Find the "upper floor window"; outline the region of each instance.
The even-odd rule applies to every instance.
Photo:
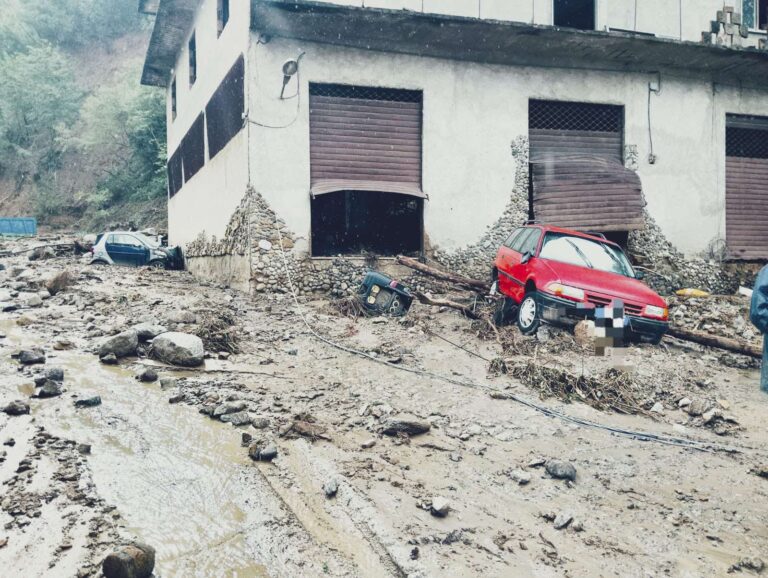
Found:
[[[172,120],[175,120],[177,115],[177,90],[176,79],[174,78],[171,84],[170,94],[171,108],[171,112]]]
[[[768,0],[743,0],[743,23],[750,29],[755,29],[768,30]]]
[[[197,75],[196,43],[195,33],[193,33],[189,41],[188,49],[189,51],[189,82],[191,87],[195,83]]]
[[[758,28],[762,30],[768,30],[768,0],[758,0],[757,14]]]
[[[595,30],[595,0],[554,0],[554,26],[579,29],[584,30]]]
[[[217,27],[218,35],[221,35],[229,19],[229,0],[218,0],[217,5]]]

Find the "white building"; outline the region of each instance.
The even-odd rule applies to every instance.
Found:
[[[577,228],[606,231],[620,239],[643,224],[643,205],[675,246],[689,256],[725,244],[731,259],[768,259],[768,0],[736,0],[733,8],[715,0],[341,0],[143,0],[143,10],[157,14],[141,82],[168,89],[169,231],[171,242],[186,246],[190,269],[246,287],[265,284],[273,273],[267,254],[280,237],[270,219],[278,215],[293,259],[319,268],[330,255],[457,252],[476,243],[513,203],[528,202],[528,171],[532,177],[530,216]],[[297,60],[296,73],[284,76],[283,64]]]

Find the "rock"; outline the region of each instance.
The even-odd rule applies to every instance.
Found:
[[[272,248],[272,243],[266,239],[262,239],[258,241],[258,245],[259,249],[263,252],[267,252],[271,250]]]
[[[3,312],[11,312],[17,310],[19,307],[19,305],[15,303],[7,301],[3,302],[0,302],[0,310]]]
[[[236,401],[234,402],[227,402],[217,405],[213,411],[212,416],[216,418],[221,418],[221,416],[238,412],[241,412],[246,409],[246,403],[242,401]]]
[[[574,328],[574,338],[577,344],[578,345],[583,348],[594,348],[595,338],[595,325],[594,321],[588,320],[583,320],[578,322]]]
[[[276,445],[272,442],[268,442],[264,440],[257,440],[250,445],[248,451],[249,457],[256,461],[271,461],[277,456],[278,452]]]
[[[64,372],[63,368],[59,367],[47,367],[43,373],[44,378],[47,379],[58,382],[63,382],[64,378]]]
[[[337,480],[334,478],[330,478],[332,479],[327,480],[323,486],[323,490],[327,498],[332,498],[337,494],[339,485]]]
[[[422,420],[413,416],[404,415],[390,417],[384,422],[384,426],[382,432],[386,435],[394,436],[400,434],[406,434],[410,436],[418,435],[428,432],[432,426],[427,420]]]
[[[42,349],[36,348],[31,350],[24,350],[20,351],[19,356],[19,361],[24,365],[40,364],[45,363],[46,359],[45,355]]]
[[[249,446],[253,439],[253,437],[250,433],[244,432],[242,432],[241,437],[241,445],[247,447]]]
[[[184,394],[180,393],[169,398],[169,400],[168,400],[170,404],[174,404],[179,403],[185,399],[185,398]]]
[[[569,513],[561,512],[557,514],[554,520],[554,529],[559,530],[566,528],[573,520],[573,515]]]
[[[39,295],[35,293],[30,294],[23,294],[18,297],[23,305],[30,308],[36,308],[42,306],[43,301]]]
[[[678,407],[681,408],[685,408],[691,405],[691,401],[689,398],[685,397],[681,399],[680,399],[678,403]]]
[[[651,413],[662,414],[664,413],[664,407],[662,403],[660,402],[656,402],[652,407],[650,410]]]
[[[511,479],[516,482],[520,485],[527,485],[531,480],[531,474],[523,470],[518,469],[514,470],[508,474]]]
[[[361,448],[365,449],[369,449],[375,446],[377,440],[372,438],[361,443]]]
[[[687,413],[693,417],[700,416],[708,410],[708,404],[705,400],[697,399],[693,400],[687,408]]]
[[[100,396],[93,396],[91,397],[75,400],[74,405],[76,408],[80,408],[95,407],[101,405],[102,401]]]
[[[70,340],[64,339],[57,339],[53,345],[53,349],[59,351],[72,349],[74,345]]]
[[[263,417],[254,417],[251,424],[255,429],[264,429],[268,428],[270,424],[270,419]]]
[[[702,414],[702,418],[705,425],[709,425],[718,419],[723,417],[722,411],[716,408],[712,408]]]
[[[98,353],[99,357],[103,358],[110,354],[114,355],[118,358],[135,355],[138,345],[138,336],[136,330],[130,329],[105,340],[99,348]]]
[[[48,398],[55,397],[61,395],[62,391],[62,384],[51,380],[46,380],[46,381],[36,395],[40,398]]]
[[[132,328],[137,334],[139,341],[144,342],[151,340],[163,333],[167,332],[167,328],[161,325],[145,322],[136,325]]]
[[[116,365],[118,364],[118,360],[115,354],[114,353],[110,353],[100,358],[100,360],[103,364],[110,365]]]
[[[2,411],[8,415],[13,416],[18,416],[28,414],[30,413],[30,407],[28,403],[24,401],[20,400],[16,400],[11,402],[4,407]]]
[[[84,455],[88,455],[92,453],[91,452],[92,448],[90,444],[78,444],[77,446],[77,450],[80,454]]]
[[[545,467],[546,472],[551,476],[558,479],[567,479],[572,481],[576,481],[576,468],[571,463],[560,460],[547,460]]]
[[[102,572],[106,578],[149,578],[152,574],[155,563],[155,550],[150,546],[140,543],[135,543],[124,547],[117,552],[108,555],[104,560],[102,564]]]
[[[181,310],[177,310],[171,312],[168,316],[168,320],[173,323],[184,324],[192,324],[196,322],[196,316],[192,312]]]
[[[251,422],[251,418],[247,411],[241,411],[240,412],[230,413],[221,416],[220,419],[223,422],[232,424],[234,426],[238,426],[249,425]]]
[[[160,379],[160,385],[161,389],[168,389],[173,388],[178,386],[178,383],[176,379],[172,378],[164,378]]]
[[[205,351],[202,340],[197,336],[189,334],[177,332],[167,332],[160,335],[153,340],[153,350],[156,357],[162,361],[174,365],[186,367],[195,367],[203,364]]]
[[[430,512],[433,515],[437,517],[446,517],[451,508],[450,503],[446,498],[440,497],[432,497]]]
[[[140,381],[145,383],[149,383],[157,381],[158,377],[157,373],[154,369],[150,368],[146,368],[135,377]]]

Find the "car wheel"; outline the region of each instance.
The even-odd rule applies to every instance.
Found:
[[[495,308],[493,316],[493,324],[498,327],[501,327],[509,324],[513,312],[516,304],[508,297],[502,296],[502,298],[496,300]]]
[[[518,327],[524,335],[530,335],[535,334],[540,324],[540,315],[538,299],[535,291],[526,294],[518,309],[517,322]]]
[[[165,262],[161,260],[154,260],[149,262],[148,266],[151,268],[156,269],[165,269],[166,267]]]

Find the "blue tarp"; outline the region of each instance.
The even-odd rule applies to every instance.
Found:
[[[35,236],[37,233],[37,224],[35,218],[28,217],[16,218],[0,217],[0,236]]]

